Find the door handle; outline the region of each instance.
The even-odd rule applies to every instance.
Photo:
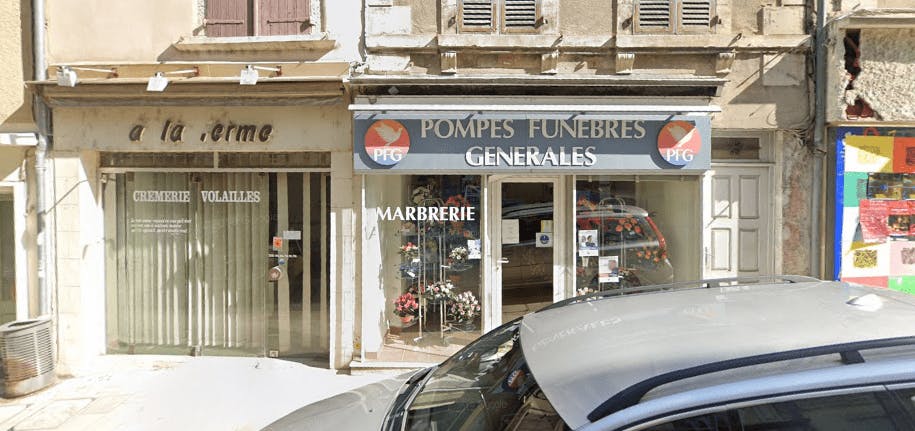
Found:
[[[498,261],[499,264],[505,264],[509,263],[509,259],[502,257],[504,258],[500,258]]]

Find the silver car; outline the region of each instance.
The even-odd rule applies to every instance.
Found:
[[[298,409],[269,426],[269,430],[628,430],[678,431],[771,430],[915,430],[915,296],[843,283],[788,276],[706,281],[634,288],[627,291],[601,292],[560,302],[494,329],[439,365],[353,391]]]

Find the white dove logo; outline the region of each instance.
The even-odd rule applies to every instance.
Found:
[[[379,164],[387,166],[391,166],[401,161],[410,149],[410,141],[407,129],[398,121],[385,119],[375,121],[367,130],[364,138],[366,154],[374,161]]]
[[[400,138],[404,130],[402,126],[395,131],[392,127],[384,123],[379,122],[374,125],[375,132],[385,141],[384,146],[389,146]]]
[[[679,120],[677,121],[672,121],[663,126],[658,136],[658,149],[661,156],[669,163],[676,166],[685,166],[690,162],[700,153],[702,144],[701,136],[693,123],[686,121]]]

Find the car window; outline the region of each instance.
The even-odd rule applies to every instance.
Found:
[[[915,388],[909,388],[905,389],[895,390],[893,392],[902,406],[906,410],[908,418],[915,424]],[[915,425],[913,425],[913,429],[915,429]]]
[[[910,422],[900,410],[897,403],[886,392],[869,392],[823,397],[818,397],[764,404],[687,418],[647,428],[652,431],[822,431],[900,431],[912,429]]]
[[[522,352],[518,333],[519,319],[494,330],[483,336],[449,359],[433,372],[411,404],[407,408],[405,430],[503,430],[511,423],[514,428],[522,424],[539,423],[526,414],[515,419],[519,411],[535,413],[548,412],[545,419],[550,423],[558,420],[542,393],[528,368]]]

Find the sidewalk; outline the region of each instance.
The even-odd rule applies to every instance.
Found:
[[[14,399],[0,399],[0,430],[30,431],[45,430],[63,431],[84,430],[258,430],[280,417],[306,404],[367,384],[384,379],[393,374],[337,375],[333,371],[282,360],[265,358],[146,356],[111,355],[99,357],[95,366],[97,370],[82,376],[60,380],[49,388],[27,396]]]

